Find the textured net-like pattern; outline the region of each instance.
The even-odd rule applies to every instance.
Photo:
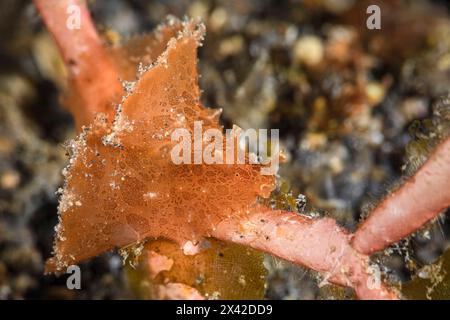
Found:
[[[200,106],[197,67],[197,50],[204,33],[204,26],[191,21],[186,22],[173,21],[165,27],[172,29],[163,33],[161,26],[157,31],[167,35],[177,29],[176,35],[168,41],[164,52],[148,67],[139,67],[138,80],[125,88],[126,94],[118,108],[113,125],[100,116],[91,127],[70,144],[72,154],[69,167],[65,171],[66,181],[59,207],[60,220],[55,243],[55,256],[49,261],[48,271],[58,270],[116,247],[122,246],[147,238],[165,238],[173,240],[181,245],[187,241],[195,241],[209,234],[219,222],[231,215],[245,215],[248,207],[255,203],[258,196],[267,197],[274,186],[274,177],[261,175],[261,165],[241,164],[228,165],[224,164],[174,164],[170,153],[175,143],[171,141],[171,134],[175,128],[184,128],[193,133],[193,121],[203,121],[203,130],[210,128],[222,129],[218,122],[218,111]],[[151,49],[151,43],[157,43],[157,50],[161,51],[161,42],[148,37],[151,41],[144,53]],[[135,64],[127,62],[129,68],[137,68]],[[225,142],[222,152],[226,152]]]

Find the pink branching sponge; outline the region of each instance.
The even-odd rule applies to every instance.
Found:
[[[323,273],[328,281],[353,288],[360,299],[398,299],[398,294],[381,283],[374,286],[368,255],[410,234],[449,206],[450,140],[446,139],[417,173],[388,197],[375,209],[354,235],[347,233],[330,218],[315,219],[294,213],[271,209],[258,204],[257,197],[268,197],[275,186],[274,176],[260,175],[261,165],[242,164],[230,165],[174,165],[169,157],[173,144],[169,136],[174,129],[183,128],[192,131],[193,121],[202,121],[204,128],[222,129],[218,122],[219,112],[201,106],[197,69],[197,48],[201,43],[205,31],[203,24],[188,20],[184,22],[171,18],[151,35],[133,39],[118,47],[106,48],[98,37],[84,2],[73,0],[34,0],[49,30],[56,39],[70,74],[69,82],[63,102],[74,115],[80,135],[68,144],[71,155],[70,162],[64,173],[66,180],[60,200],[58,225],[53,258],[47,263],[47,271],[55,272],[109,250],[147,239],[163,238],[172,240],[187,249],[207,236],[244,245],[263,251]],[[65,27],[66,7],[72,4],[78,5],[83,13],[80,30],[70,30]]]

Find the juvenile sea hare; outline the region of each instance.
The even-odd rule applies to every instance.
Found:
[[[194,121],[202,121],[204,130],[213,128],[222,130],[217,119],[221,111],[205,108],[200,104],[197,68],[197,48],[201,43],[204,33],[204,25],[191,21],[181,21],[171,18],[166,24],[158,28],[155,34],[139,39],[133,39],[122,47],[112,49],[110,53],[124,82],[125,96],[117,106],[114,121],[106,114],[99,114],[91,125],[85,128],[78,138],[69,143],[70,163],[64,172],[66,183],[63,189],[59,209],[59,223],[54,248],[54,257],[48,261],[47,271],[62,271],[69,265],[77,263],[116,247],[120,247],[149,238],[163,238],[175,241],[182,247],[188,244],[195,244],[204,237],[210,236],[220,222],[232,216],[246,215],[259,196],[267,198],[274,186],[274,176],[260,175],[261,165],[256,164],[234,165],[210,164],[174,165],[170,154],[175,143],[171,139],[171,133],[178,128],[184,128],[193,133]],[[225,145],[222,150],[213,151],[227,151]],[[138,61],[147,63],[137,65]]]

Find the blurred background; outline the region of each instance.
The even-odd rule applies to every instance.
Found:
[[[278,128],[288,161],[281,168],[278,187],[271,199],[277,206],[307,214],[331,216],[352,232],[367,212],[423,160],[435,142],[433,132],[450,124],[443,122],[432,108],[450,108],[442,100],[450,90],[450,7],[446,1],[306,0],[302,1],[236,0],[187,1],[183,0],[93,0],[88,2],[98,29],[108,43],[113,44],[132,35],[150,31],[167,15],[200,17],[206,25],[207,35],[199,54],[200,83],[204,105],[223,109],[222,123],[228,128],[234,123],[244,128]],[[44,261],[51,255],[54,227],[57,223],[57,190],[62,184],[61,171],[68,161],[62,143],[75,135],[71,116],[59,104],[58,95],[64,84],[65,70],[56,48],[30,0],[0,0],[0,299],[126,299],[134,297],[122,268],[120,255],[110,253],[82,264],[83,290],[67,290],[65,277],[43,276]],[[412,236],[373,257],[381,266],[386,280],[400,288],[406,298],[450,299],[450,253],[445,251],[449,245],[450,225],[446,212]],[[338,299],[353,298],[352,291],[323,283],[319,275],[267,256],[266,265],[269,271],[265,296],[270,299]],[[373,3],[381,7],[381,30],[368,30],[366,8]]]

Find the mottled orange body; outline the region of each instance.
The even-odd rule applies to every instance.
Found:
[[[115,49],[115,57],[120,59],[125,78],[131,79],[133,67],[138,74],[138,80],[130,85],[122,102],[118,107],[113,125],[100,115],[80,137],[70,143],[72,156],[69,167],[65,170],[66,182],[59,209],[60,219],[55,247],[55,257],[49,262],[49,270],[62,270],[68,265],[79,262],[108,250],[130,244],[148,238],[164,238],[176,241],[182,246],[189,241],[194,243],[211,234],[217,224],[226,218],[242,215],[256,202],[258,196],[267,197],[274,186],[274,177],[260,175],[261,165],[242,164],[236,165],[177,165],[172,162],[170,152],[175,143],[170,139],[173,129],[182,128],[192,130],[194,121],[203,121],[203,127],[220,129],[217,110],[207,109],[200,105],[197,69],[197,48],[203,36],[204,30],[203,26],[192,21],[182,22],[173,19],[153,35],[146,47],[141,41],[139,56],[146,53],[147,61],[151,60],[152,44],[156,44],[157,53],[163,47],[161,40],[171,39],[166,43],[166,48],[150,66],[139,68],[129,60],[132,55],[123,53],[120,49]],[[130,51],[128,43],[124,48]]]

